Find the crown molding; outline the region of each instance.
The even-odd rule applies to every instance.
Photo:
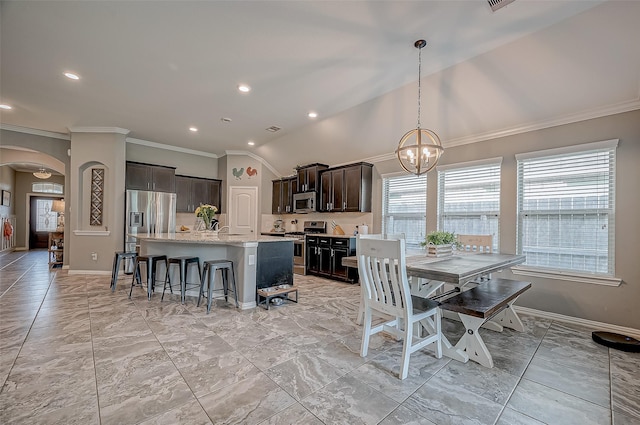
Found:
[[[558,118],[542,121],[490,132],[443,141],[443,145],[445,148],[465,145],[519,134],[578,122],[612,115],[640,109],[640,97],[632,100],[602,107],[573,114],[569,114]]]
[[[16,126],[8,124],[0,124],[0,129],[5,130],[34,135],[65,140],[70,141],[70,135],[62,133],[52,132],[24,127]]]
[[[612,115],[640,109],[640,97],[629,101],[568,115],[557,118],[494,131],[447,140],[442,142],[445,149],[499,138],[549,128]],[[373,163],[377,163],[382,162],[396,158],[396,153],[385,154],[363,159],[362,161]]]
[[[280,178],[283,177],[270,163],[263,158],[251,152],[246,151],[229,150],[225,151],[225,155],[239,155],[248,156],[258,161],[263,165],[269,169],[273,174]]]
[[[146,146],[161,149],[184,153],[193,155],[209,157],[216,159],[220,157],[215,154],[210,153],[196,150],[158,143],[145,140],[127,137],[125,140],[127,144],[129,143]]]
[[[72,133],[113,133],[122,134],[126,136],[130,132],[129,130],[117,127],[68,127],[69,131]]]

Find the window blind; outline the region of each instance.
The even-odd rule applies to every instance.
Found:
[[[577,150],[559,153],[543,152],[538,156],[532,154],[518,158],[518,253],[527,255],[526,264],[532,266],[614,276],[615,166],[616,143],[587,144],[584,151]]]
[[[405,175],[383,178],[382,227],[383,233],[404,233],[406,237],[406,248],[420,249],[420,243],[425,240],[426,228],[426,174],[421,176]]]
[[[493,251],[499,251],[499,229],[501,158],[490,161],[483,161],[482,163],[443,167],[438,169],[438,229],[453,232],[457,234],[486,235],[493,235]]]

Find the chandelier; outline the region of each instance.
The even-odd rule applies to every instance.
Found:
[[[427,129],[422,129],[420,125],[421,105],[421,49],[427,45],[426,40],[418,40],[413,44],[419,51],[418,82],[418,106],[417,127],[404,134],[399,143],[396,152],[399,162],[403,169],[409,173],[419,175],[426,173],[434,167],[437,163],[444,150],[437,134],[431,130]]]
[[[38,171],[33,173],[34,176],[40,179],[47,179],[51,177],[51,173],[47,171],[46,171],[44,167],[41,167]]]

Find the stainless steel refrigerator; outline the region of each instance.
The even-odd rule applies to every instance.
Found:
[[[156,234],[169,233],[175,234],[176,222],[176,193],[142,191],[136,190],[126,190],[125,235],[125,251],[130,252],[136,252],[137,239],[132,235],[144,235],[148,236]],[[133,267],[132,260],[125,262],[125,271],[131,274]]]

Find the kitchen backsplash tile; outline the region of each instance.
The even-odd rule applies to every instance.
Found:
[[[312,221],[317,220],[322,221],[326,221],[327,225],[327,233],[332,233],[331,223],[333,221],[342,228],[347,235],[353,235],[356,227],[363,224],[367,225],[369,229],[369,233],[373,233],[373,213],[338,213],[334,214],[326,213],[310,213],[308,214],[289,214],[283,215],[263,214],[261,218],[261,223],[260,228],[261,232],[267,232],[272,230],[274,221],[279,219],[283,220],[286,231],[291,231],[293,226],[291,220],[298,219],[297,230],[303,231],[303,221]]]

